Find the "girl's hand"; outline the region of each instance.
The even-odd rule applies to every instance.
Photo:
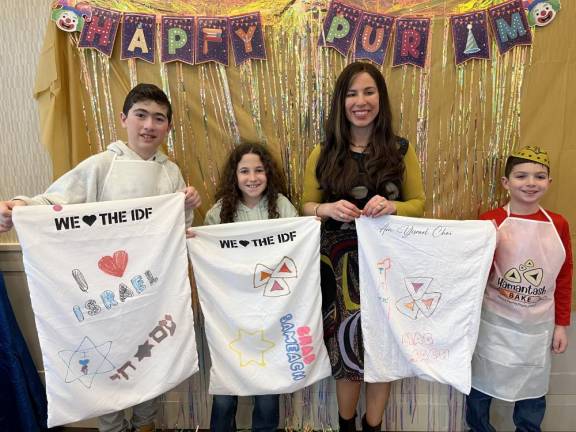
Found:
[[[325,217],[329,217],[335,220],[343,222],[350,222],[356,218],[360,217],[361,212],[355,205],[350,202],[346,200],[341,200],[336,202],[330,203],[324,203],[319,207],[317,212],[318,216]]]
[[[14,207],[19,206],[24,206],[27,204],[23,201],[19,200],[12,200],[8,201],[0,201],[0,233],[9,232],[13,226],[12,217],[12,211]]]
[[[200,206],[201,204],[201,199],[199,194],[195,188],[191,186],[189,186],[184,189],[181,191],[185,193],[185,208],[188,209],[194,209]]]
[[[185,232],[186,234],[186,238],[188,239],[197,237],[196,236],[196,235],[192,228],[187,228]]]
[[[559,354],[564,353],[567,347],[568,341],[566,331],[566,327],[564,326],[556,325],[554,331],[552,345],[552,349],[554,353]]]
[[[373,217],[373,218],[385,215],[391,215],[396,214],[397,209],[393,201],[390,201],[383,197],[379,195],[374,195],[368,202],[364,207],[362,214],[368,217]]]

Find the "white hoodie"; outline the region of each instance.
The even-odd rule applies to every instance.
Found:
[[[38,205],[73,204],[103,201],[102,196],[104,184],[114,161],[130,160],[139,161],[143,159],[122,141],[117,141],[110,144],[105,151],[90,157],[80,163],[75,167],[55,181],[44,193],[33,197],[20,196],[13,198],[24,201],[28,205]],[[158,189],[167,190],[171,192],[176,192],[185,188],[186,186],[178,166],[168,159],[166,155],[158,151],[148,161],[161,164],[166,174],[160,181],[165,182]],[[191,226],[193,217],[193,211],[187,212],[186,217],[186,226]]]

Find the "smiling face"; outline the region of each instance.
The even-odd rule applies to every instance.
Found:
[[[379,112],[379,93],[376,83],[370,74],[366,72],[359,72],[352,80],[346,94],[345,103],[345,111],[347,119],[350,123],[351,130],[354,134],[354,129],[363,129],[367,128],[371,129],[376,118]]]
[[[538,163],[532,162],[526,162],[514,166],[511,171],[508,177],[502,177],[502,185],[510,193],[510,207],[512,212],[519,214],[530,214],[534,213],[538,210],[540,201],[548,189],[551,182],[547,167]]]
[[[121,119],[122,127],[126,129],[128,137],[128,147],[135,151],[138,155],[144,159],[148,159],[153,156],[164,141],[170,129],[170,125],[167,114],[168,108],[153,101],[149,100],[143,100],[133,104],[126,115],[121,112]]]
[[[550,3],[546,2],[536,4],[530,12],[537,26],[544,26],[548,24],[555,18],[556,12]]]
[[[252,153],[245,153],[238,163],[236,171],[237,183],[242,196],[241,201],[247,206],[251,208],[255,207],[259,202],[267,187],[267,177],[265,168],[259,155]]]

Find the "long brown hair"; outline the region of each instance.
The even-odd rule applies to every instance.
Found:
[[[215,196],[215,200],[221,200],[221,206],[220,217],[221,223],[228,223],[233,222],[238,206],[241,201],[242,195],[238,185],[237,174],[237,167],[242,158],[246,154],[253,154],[258,155],[264,167],[267,180],[267,187],[263,195],[267,198],[268,204],[268,215],[269,219],[279,218],[279,212],[277,206],[277,200],[279,192],[286,195],[286,184],[284,174],[266,147],[258,143],[245,142],[235,147],[229,155],[222,172]]]
[[[378,69],[370,63],[360,62],[354,62],[345,67],[337,79],[327,120],[325,124],[326,138],[323,144],[316,169],[316,176],[323,191],[334,195],[345,195],[356,185],[352,184],[357,172],[357,164],[352,160],[349,146],[352,140],[350,123],[346,116],[345,105],[347,94],[353,80],[358,74],[365,72],[369,74],[375,82],[379,95],[379,112],[374,121],[368,150],[365,157],[365,165],[368,180],[372,183],[371,187],[377,191],[382,191],[388,181],[400,182],[404,172],[403,156],[399,150],[397,142],[398,138],[393,131],[392,122],[392,116],[386,84],[384,78]]]

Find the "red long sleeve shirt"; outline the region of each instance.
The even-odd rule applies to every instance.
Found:
[[[546,210],[554,225],[564,246],[566,253],[566,258],[561,268],[556,280],[556,286],[554,295],[555,311],[555,321],[556,325],[569,326],[570,321],[572,286],[573,261],[570,234],[568,222],[559,214]],[[479,215],[479,219],[484,220],[494,220],[498,227],[507,217],[507,213],[505,208],[498,208]],[[538,221],[548,221],[545,214],[540,210],[532,215],[524,215],[510,214],[515,217]]]

